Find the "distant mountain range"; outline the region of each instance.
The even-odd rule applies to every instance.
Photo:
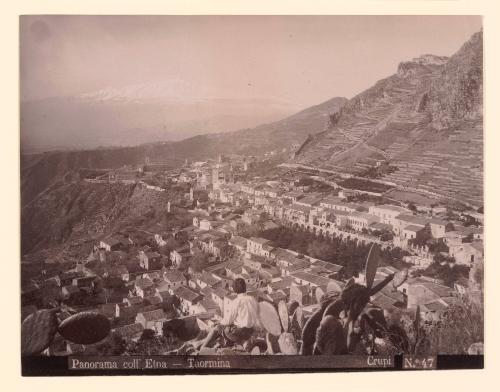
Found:
[[[427,55],[408,61],[400,63],[396,73],[380,81],[345,104],[337,115],[331,117],[329,127],[306,141],[295,158],[294,163],[360,175],[383,160],[396,168],[394,172],[384,175],[381,179],[397,185],[401,188],[446,197],[478,206],[483,204],[483,79],[483,43],[482,32],[477,32],[450,58]]]
[[[200,134],[233,131],[281,119],[297,111],[297,106],[283,100],[261,97],[234,100],[224,97],[197,96],[192,92],[186,91],[187,95],[175,94],[175,91],[185,91],[186,87],[182,88],[171,83],[160,82],[128,86],[121,88],[107,88],[78,96],[49,98],[21,103],[21,144],[24,152],[38,152],[59,149],[88,149],[103,146],[132,146],[140,144],[161,141],[176,141]]]
[[[63,176],[74,170],[81,168],[117,168],[126,165],[134,165],[144,163],[146,156],[150,158],[152,162],[168,162],[174,167],[183,164],[185,159],[198,160],[214,157],[218,154],[238,153],[256,155],[261,155],[268,151],[286,148],[302,143],[307,136],[324,130],[328,122],[329,116],[337,112],[347,100],[346,98],[334,98],[321,104],[309,108],[284,119],[266,124],[233,132],[199,135],[176,142],[161,142],[151,143],[130,147],[111,147],[95,149],[73,151],[67,150],[55,151],[37,154],[21,154],[21,170],[22,204],[30,201],[38,194]]]
[[[286,118],[255,127],[232,132],[203,134],[174,142],[156,142],[130,147],[112,147],[74,151],[57,151],[41,154],[22,154],[21,161],[22,203],[26,203],[63,176],[78,168],[114,168],[129,164],[141,164],[147,155],[153,161],[169,162],[174,166],[182,164],[186,158],[196,160],[213,157],[220,153],[239,153],[260,155],[267,151],[284,149],[288,152],[301,146],[292,162],[316,167],[360,175],[383,160],[396,169],[379,179],[399,186],[401,190],[422,192],[466,202],[474,206],[482,205],[483,199],[482,32],[477,32],[450,58],[428,54],[400,63],[396,73],[382,80],[350,100],[338,97],[306,109]],[[135,112],[131,109],[137,100],[143,102],[147,94],[150,103],[172,99],[160,93],[165,90],[161,86],[146,93],[139,88],[121,91],[109,89],[76,98],[77,101],[103,102],[116,109],[116,116],[132,129],[144,112]],[[50,114],[51,119],[65,116],[66,109],[61,107]],[[59,131],[65,134],[59,140],[61,145],[69,136],[62,130],[65,122],[61,120]],[[119,145],[126,139],[121,130],[114,138]],[[151,116],[163,117],[150,106]],[[83,117],[92,117],[88,112],[74,114]],[[21,127],[31,120],[23,117]],[[37,137],[42,140],[46,133],[42,132]],[[76,105],[71,109],[77,111],[82,106]],[[56,132],[51,131],[47,135],[55,136]],[[28,135],[22,131],[21,138]],[[137,134],[144,131],[130,131]]]
[[[295,157],[289,162],[363,176],[380,162],[385,162],[394,169],[383,174],[380,180],[397,185],[398,200],[404,200],[404,193],[416,191],[480,206],[483,202],[482,32],[474,34],[451,58],[428,55],[400,63],[396,73],[380,81],[352,99],[335,98],[277,121],[232,132],[199,135],[178,141],[155,142],[128,147],[113,147],[58,151],[21,155],[22,254],[65,243],[70,238],[81,240],[91,233],[98,233],[124,220],[139,218],[152,206],[164,207],[164,200],[148,200],[137,187],[73,182],[75,171],[81,168],[117,168],[125,165],[142,164],[147,156],[154,162],[168,162],[174,167],[181,165],[185,159],[200,160],[230,153],[261,155],[269,151],[284,151],[283,159],[288,159],[295,150]],[[115,108],[115,115],[126,124],[134,126],[133,119],[145,114],[131,111],[137,101],[144,102],[146,93],[139,88],[123,91],[109,89],[71,99],[75,116],[90,116],[93,110],[91,103],[79,114],[80,102],[105,102],[106,108]],[[50,105],[52,112],[43,110],[36,115],[52,117],[47,122],[55,123],[54,117],[60,119],[58,131],[66,135],[59,140],[56,131],[40,132],[40,140],[49,135],[63,145],[73,136],[64,132],[66,106]],[[162,95],[160,86],[155,97],[151,90],[147,93],[153,114],[153,102],[166,102],[168,97]],[[117,131],[116,142],[122,143],[123,133]],[[35,119],[24,116],[22,126]],[[21,137],[27,137],[25,127]],[[102,115],[107,119],[110,111]]]

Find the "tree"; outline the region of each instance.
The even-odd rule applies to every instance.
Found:
[[[471,216],[467,214],[463,214],[465,215],[462,215],[461,220],[462,221],[464,226],[468,227],[469,226],[478,226],[479,224],[479,223],[476,219]]]
[[[99,354],[104,355],[121,355],[125,352],[127,345],[124,339],[120,335],[116,333],[112,333],[107,340],[103,344],[98,346],[97,350],[98,350]]]
[[[190,267],[196,272],[202,272],[204,268],[208,267],[208,255],[205,253],[199,252],[194,255],[193,256],[190,261]]]
[[[144,329],[141,335],[140,340],[140,341],[151,340],[156,336],[155,331],[151,329]]]
[[[177,240],[172,237],[171,237],[166,240],[166,245],[163,247],[162,247],[169,255],[170,251],[171,251],[179,247],[180,247],[181,243]]]
[[[315,240],[310,243],[307,247],[307,254],[312,257],[327,261],[330,261],[335,254],[331,246],[324,242],[326,241],[321,241]]]
[[[414,212],[418,211],[417,210],[416,206],[413,202],[409,202],[408,205],[408,209],[409,209]]]
[[[221,249],[220,252],[220,259],[224,261],[225,260],[227,260],[233,257],[236,253],[236,249],[232,246],[228,244],[224,244]]]
[[[179,231],[175,237],[179,244],[182,245],[188,242],[189,238],[187,233],[184,231]]]

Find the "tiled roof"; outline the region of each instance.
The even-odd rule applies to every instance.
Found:
[[[243,237],[239,236],[233,236],[229,241],[230,244],[234,246],[237,246],[245,248],[246,247],[247,239]]]
[[[406,231],[418,232],[422,230],[423,229],[422,226],[410,225],[409,225],[404,228],[405,232]]]
[[[261,244],[265,244],[269,242],[269,240],[262,238],[254,237],[252,237],[248,240],[250,241]]]
[[[181,286],[174,290],[174,294],[178,297],[185,300],[190,302],[194,302],[195,301],[201,297],[199,294],[184,286]]]
[[[400,206],[392,205],[384,204],[386,205],[377,205],[373,207],[375,208],[382,209],[399,212],[403,212],[408,211],[407,209]]]
[[[185,281],[185,279],[184,275],[179,271],[175,270],[169,270],[164,272],[164,277],[165,281],[172,283]]]
[[[436,311],[438,312],[446,310],[447,306],[448,305],[443,304],[440,300],[435,300],[435,301],[422,305],[429,311]]]
[[[209,286],[203,287],[205,288],[200,289],[200,293],[205,297],[209,297],[214,293],[214,289]]]
[[[438,284],[422,279],[417,278],[409,282],[409,284],[414,285],[418,285],[423,286],[436,294],[440,297],[447,297],[451,294],[453,290],[450,287]]]
[[[124,299],[125,302],[125,300],[127,301],[132,305],[142,304],[141,303],[143,302],[143,298],[139,296],[135,296],[133,297],[129,297]]]
[[[322,200],[320,204],[336,204],[341,203],[341,200],[343,200],[339,197],[332,196],[328,196]]]
[[[313,266],[320,266],[325,269],[332,272],[337,272],[343,269],[343,266],[328,262],[321,260],[313,260],[312,263]]]
[[[429,221],[429,219],[412,215],[400,214],[395,218],[401,221],[408,222],[409,224],[425,226]]]
[[[312,283],[318,286],[322,286],[325,285],[325,286],[329,283],[330,279],[319,276],[302,271],[296,271],[291,274],[292,277],[308,282]]]
[[[206,311],[211,310],[215,310],[219,308],[219,306],[212,300],[208,298],[207,298],[200,301],[200,304]]]
[[[291,285],[293,280],[291,277],[287,276],[286,276],[281,279],[281,280],[274,282],[269,283],[268,286],[272,288],[274,290],[278,290],[292,286]]]
[[[140,288],[142,289],[151,287],[153,284],[153,283],[150,279],[144,278],[146,279],[140,278],[139,278],[135,280],[135,286]]]
[[[393,305],[398,301],[396,301],[392,298],[387,296],[380,292],[373,298],[372,298],[370,302],[375,305],[378,306],[383,309],[393,309],[397,308]]]
[[[216,288],[214,291],[215,295],[219,297],[219,298],[223,298],[229,293],[226,289],[222,288]]]
[[[198,279],[202,282],[206,283],[208,286],[212,286],[218,283],[220,281],[214,277],[210,274],[206,273],[203,273]]]
[[[161,309],[157,309],[155,310],[139,313],[139,315],[142,314],[146,322],[147,321],[156,321],[166,317],[165,316],[164,311]]]
[[[379,222],[375,222],[370,225],[370,229],[377,230],[389,230],[393,227],[389,224],[387,224]]]
[[[295,203],[291,205],[287,208],[289,209],[303,213],[310,213],[311,209],[311,207],[309,207],[297,204],[295,204]]]

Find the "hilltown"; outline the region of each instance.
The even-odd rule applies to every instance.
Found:
[[[436,323],[449,306],[466,297],[482,296],[473,271],[483,264],[483,214],[472,210],[453,211],[437,201],[433,206],[384,198],[384,193],[346,188],[319,173],[287,168],[268,170],[254,158],[237,156],[227,157],[220,156],[214,161],[186,163],[182,169],[172,170],[147,162],[137,177],[136,169],[124,168],[84,179],[90,183],[134,183],[150,192],[165,192],[166,186],[183,184],[186,193],[165,202],[165,211],[173,216],[182,214],[188,224],[183,227],[163,227],[157,223],[150,227],[121,230],[104,236],[94,243],[90,255],[65,271],[52,274],[47,270],[43,275],[24,284],[22,290],[22,312],[25,316],[40,307],[60,306],[65,310],[59,317],[69,316],[72,311],[93,310],[104,314],[112,323],[113,332],[128,342],[139,340],[147,328],[162,336],[179,318],[205,331],[221,319],[236,295],[230,291],[232,280],[243,277],[250,293],[259,300],[273,303],[297,301],[307,318],[316,309],[321,295],[332,288],[341,291],[347,279],[354,275],[357,281],[364,282],[363,273],[339,264],[280,246],[266,234],[283,230],[299,235],[304,232],[322,244],[334,240],[359,246],[378,244],[383,251],[400,250],[401,258],[396,264],[389,260],[376,272],[378,281],[404,267],[409,268],[410,278],[396,290],[384,289],[370,300],[386,312],[420,308],[422,319],[429,323]],[[52,355],[83,353],[94,354],[93,347],[60,341],[49,349]],[[468,274],[447,282],[433,272],[432,265],[460,268]],[[165,179],[165,187],[150,179]]]

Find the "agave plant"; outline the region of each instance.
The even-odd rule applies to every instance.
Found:
[[[380,260],[380,250],[377,244],[373,244],[367,257],[365,268],[365,285],[355,283],[353,277],[348,281],[341,292],[328,292],[321,298],[319,309],[307,320],[302,331],[302,342],[300,354],[305,355],[329,355],[353,353],[362,341],[366,341],[373,352],[375,338],[382,337],[387,328],[382,310],[369,305],[370,298],[391,282],[394,288],[399,287],[406,280],[408,272],[404,270],[390,275],[375,285],[375,277]]]

